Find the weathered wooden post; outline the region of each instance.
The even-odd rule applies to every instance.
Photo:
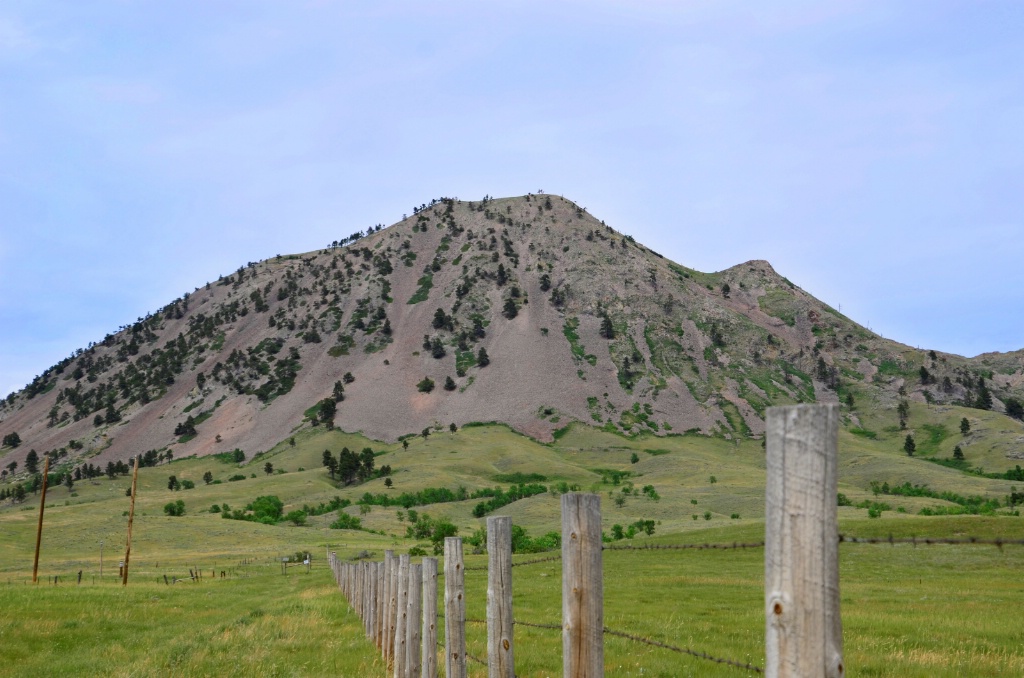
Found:
[[[41,538],[43,523],[48,476],[50,458],[47,454],[45,458],[43,474],[37,533],[32,579],[33,583],[37,583],[38,564],[41,544]]]
[[[766,630],[766,675],[770,678],[799,678],[811,676],[842,678],[846,672],[843,661],[839,589],[837,506],[838,455],[837,451],[838,407],[834,405],[799,405],[769,408],[767,412],[767,458],[765,570]]]
[[[383,646],[383,636],[385,604],[384,578],[385,562],[378,562],[375,564],[376,586],[376,609],[374,635],[374,641],[379,651]]]
[[[365,620],[363,608],[363,578],[364,564],[361,560],[354,564],[354,589],[353,593],[354,599],[354,606],[360,621],[363,623],[365,631]]]
[[[437,596],[438,562],[436,558],[424,558],[422,564],[422,628],[421,632],[422,646],[420,665],[422,678],[437,678]]]
[[[600,497],[595,494],[566,493],[561,498],[562,538],[562,555],[563,675],[567,678],[599,678],[604,676],[603,638],[603,581]]]
[[[422,615],[422,590],[423,568],[422,564],[411,564],[409,568],[408,597],[408,613],[406,623],[406,655],[405,678],[419,678],[421,673]]]
[[[367,637],[376,644],[376,628],[378,611],[377,604],[378,600],[377,595],[377,562],[367,563],[368,567],[367,577],[368,589],[368,612]]]
[[[393,641],[390,634],[393,605],[392,578],[392,570],[394,563],[394,550],[386,550],[383,571],[383,592],[382,603],[383,609],[381,635],[381,644],[382,658],[387,662],[390,658],[393,645]]]
[[[445,678],[467,678],[465,630],[464,568],[462,539],[458,537],[446,537],[444,544],[445,565],[444,570],[445,586]]]
[[[137,479],[139,467],[139,463],[141,455],[136,455],[131,488],[131,500],[129,513],[126,550],[124,562],[122,569],[122,585],[126,587],[128,578],[128,570],[131,548],[132,530],[137,490]]]
[[[405,668],[406,664],[406,626],[408,615],[408,586],[410,563],[410,558],[408,554],[400,554],[399,559],[397,582],[396,611],[393,662],[393,678],[406,678]]]
[[[395,659],[395,644],[397,629],[398,603],[398,580],[400,564],[400,557],[394,557],[392,561],[392,567],[390,575],[390,587],[388,643],[388,653],[389,665],[394,663]]]
[[[512,586],[511,533],[511,518],[507,516],[487,517],[488,580],[487,597],[488,660],[488,678],[514,678]]]

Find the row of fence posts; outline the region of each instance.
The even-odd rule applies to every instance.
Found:
[[[389,549],[383,562],[344,562],[331,553],[331,567],[339,587],[363,622],[366,636],[375,643],[393,671],[394,678],[437,677],[438,562],[436,558],[423,558],[420,564],[412,563],[409,555],[396,556]],[[603,676],[603,604],[601,531],[598,495],[571,493],[562,496],[563,562],[563,662],[566,676]],[[488,675],[497,678],[514,678],[514,624],[512,604],[512,534],[510,517],[487,518],[488,569],[487,618]],[[449,536],[444,543],[445,677],[465,678],[467,674],[465,594],[462,538]]]
[[[834,405],[802,405],[768,409],[765,565],[766,675],[776,677],[820,676],[842,678],[844,673],[839,593],[837,503],[837,447],[838,411]],[[383,562],[343,562],[333,552],[329,561],[339,587],[363,621],[366,635],[377,645],[396,678],[435,678],[437,674],[437,558],[424,558],[420,565],[389,550]],[[571,493],[561,496],[562,540],[562,611],[563,675],[569,678],[597,678],[604,675],[603,640],[604,634],[601,514],[599,495]],[[487,519],[488,575],[487,598],[487,664],[489,678],[514,678],[511,517],[491,517]],[[464,562],[461,537],[448,537],[444,544],[445,677],[466,678]]]

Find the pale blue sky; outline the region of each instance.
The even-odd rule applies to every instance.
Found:
[[[473,199],[537,191],[564,194],[616,228],[680,263],[711,272],[754,258],[770,260],[780,273],[876,332],[911,345],[965,354],[1024,348],[1024,64],[1024,4],[1017,2],[556,2],[344,2],[3,0],[0,4],[0,397],[71,352],[247,261],[316,248],[374,223],[391,224],[414,206],[439,195]]]

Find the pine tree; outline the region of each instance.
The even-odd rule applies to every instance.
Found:
[[[31,449],[25,459],[25,469],[30,474],[36,474],[38,471],[38,465],[39,459],[38,455],[34,449]]]
[[[455,381],[450,377],[452,376],[447,376],[444,385],[444,389],[447,391],[452,391],[456,390],[457,386]]]
[[[989,410],[992,408],[993,402],[991,394],[983,379],[979,379],[978,394],[976,402],[976,406],[978,409]]]
[[[477,365],[480,367],[485,367],[490,364],[490,360],[485,348],[481,347],[478,352],[477,359]]]

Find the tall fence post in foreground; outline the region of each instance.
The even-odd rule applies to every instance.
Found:
[[[406,626],[408,614],[408,586],[410,563],[410,558],[408,554],[400,554],[397,579],[396,614],[393,660],[394,678],[406,678]]]
[[[408,583],[408,613],[406,621],[406,655],[405,678],[420,678],[421,670],[422,587],[423,571],[423,564],[411,564],[409,568]]]
[[[488,678],[514,678],[512,586],[511,533],[511,518],[507,516],[487,517],[488,580],[487,597],[488,666]]]
[[[436,558],[424,558],[422,562],[422,632],[421,672],[422,678],[437,678],[437,594],[438,562]]]
[[[465,630],[464,568],[462,539],[458,537],[446,537],[444,544],[445,564],[444,568],[445,582],[445,678],[467,678]]]
[[[834,405],[799,405],[769,408],[767,412],[767,458],[765,570],[766,634],[766,675],[770,678],[798,678],[808,676],[842,678],[845,674],[842,652],[842,629],[840,613],[837,510],[837,451],[838,407]]]
[[[603,639],[603,584],[600,497],[595,494],[566,493],[561,498],[562,534],[562,603],[563,675],[567,678],[602,678],[604,674]]]

